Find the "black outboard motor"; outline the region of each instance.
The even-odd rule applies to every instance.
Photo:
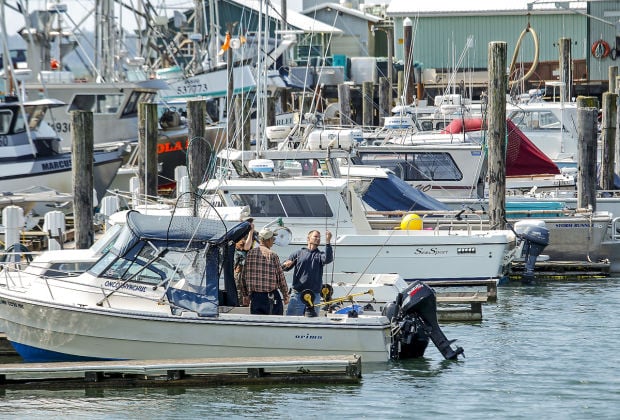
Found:
[[[460,346],[453,350],[451,346],[454,341],[448,340],[441,330],[437,321],[437,314],[436,297],[433,289],[418,280],[398,294],[396,302],[386,306],[383,313],[398,327],[392,341],[391,358],[410,358],[423,356],[426,347],[430,338],[445,359],[454,360],[464,351]]]
[[[522,281],[526,283],[531,283],[535,281],[535,273],[534,275],[535,263],[542,252],[549,243],[549,231],[545,226],[544,221],[536,221],[538,223],[530,224],[518,222],[515,226],[518,236],[524,241],[521,255],[524,259],[525,264],[522,276]]]

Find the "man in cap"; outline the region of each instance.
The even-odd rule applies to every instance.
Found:
[[[243,280],[241,286],[244,304],[250,303],[250,313],[255,314],[282,315],[284,307],[289,302],[288,288],[278,255],[270,249],[275,241],[274,232],[264,227],[258,234],[260,246],[250,249],[247,254],[242,276]]]

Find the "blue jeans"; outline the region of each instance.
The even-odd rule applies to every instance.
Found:
[[[293,316],[303,316],[305,309],[306,305],[301,299],[301,295],[297,292],[294,289],[290,297],[289,303],[287,308],[286,315]],[[320,294],[316,293],[314,300],[314,304],[317,305],[321,302]],[[318,315],[320,307],[316,306],[314,307]]]
[[[276,315],[283,315],[283,303],[279,291],[275,290],[271,292],[250,292],[250,314]]]

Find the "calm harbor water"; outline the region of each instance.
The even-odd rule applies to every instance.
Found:
[[[569,283],[551,282],[533,286],[510,285],[499,287],[497,304],[484,305],[482,322],[446,324],[442,326],[449,339],[458,338],[458,344],[465,348],[466,359],[456,362],[444,361],[435,347],[429,347],[425,358],[411,361],[364,365],[362,382],[358,385],[322,385],[261,387],[235,386],[212,388],[129,389],[88,391],[7,391],[0,394],[0,418],[34,419],[55,417],[89,419],[202,418],[411,418],[433,418],[479,419],[484,418],[617,419],[620,414],[620,381],[618,363],[620,348],[620,278]]]

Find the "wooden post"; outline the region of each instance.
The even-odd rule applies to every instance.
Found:
[[[235,118],[237,135],[236,138],[235,147],[240,150],[250,150],[251,135],[250,130],[250,105],[249,100],[241,95],[237,95],[235,98],[235,112],[239,118]]]
[[[572,90],[571,53],[571,38],[560,38],[559,42],[560,60],[560,80],[563,84],[560,90],[560,100],[566,102],[570,100],[572,94]]]
[[[373,116],[374,112],[374,85],[372,81],[367,81],[362,83],[362,98],[363,96],[362,105],[363,110],[362,125],[365,127],[369,127],[374,125],[374,120]]]
[[[602,144],[601,177],[601,190],[610,190],[614,189],[614,175],[615,161],[616,139],[617,111],[617,106],[618,94],[607,92],[603,94],[602,134],[601,132]]]
[[[397,76],[397,105],[404,105],[404,97],[403,99],[404,91],[404,72],[402,71],[398,71]]]
[[[490,42],[489,46],[488,59],[488,78],[489,82],[488,105],[488,141],[489,145],[488,170],[489,198],[489,210],[490,228],[495,229],[505,229],[506,223],[506,211],[505,207],[506,193],[506,174],[505,165],[506,143],[506,103],[507,81],[506,69],[507,55],[507,42]]]
[[[390,86],[388,79],[385,77],[380,77],[379,80],[379,125],[383,127],[384,123],[385,117],[391,115],[390,98],[389,96]]]
[[[190,182],[190,189],[192,193],[196,192],[199,185],[204,181],[206,176],[205,172],[208,166],[208,162],[211,155],[212,147],[207,141],[205,135],[206,100],[189,100],[187,103],[189,144],[188,145],[188,174]],[[194,215],[197,215],[198,205],[195,201],[195,198],[192,194],[192,200],[194,211]]]
[[[619,128],[620,122],[620,89],[618,88],[618,84],[616,84],[616,95],[617,93],[616,102],[616,124],[615,139],[614,162],[614,172],[620,175],[620,126]]]
[[[404,63],[405,87],[404,85],[405,93],[405,105],[409,105],[413,103],[414,97],[414,87],[415,81],[414,76],[413,55],[412,32],[412,21],[408,17],[403,20],[404,40]]]
[[[351,99],[350,86],[346,84],[338,84],[338,94],[340,109],[340,125],[347,126],[351,126]]]
[[[265,121],[265,127],[273,126],[276,125],[276,101],[273,96],[269,96],[266,101],[267,113]],[[264,139],[264,144],[267,144],[267,148],[271,148],[274,144],[267,138]],[[257,132],[257,137],[259,134]]]
[[[227,87],[226,104],[227,126],[227,144],[232,146],[235,137],[235,133],[236,117],[235,119],[236,114],[233,107],[234,82],[233,73],[233,50],[234,49],[230,48],[226,51],[227,55]]]
[[[153,103],[138,103],[138,128],[139,140],[138,175],[140,186],[139,194],[152,198],[157,196],[158,174],[158,161],[157,152],[158,130],[158,123],[157,104]]]
[[[596,211],[596,176],[597,142],[597,132],[598,100],[594,97],[587,97],[579,96],[577,102],[578,156],[577,201],[578,208],[587,208],[591,206],[592,211]]]
[[[94,242],[93,217],[93,190],[94,182],[93,173],[94,165],[93,161],[94,151],[93,113],[89,111],[71,111],[72,176],[73,194],[73,206],[75,237],[75,249],[88,249]]]
[[[618,73],[618,66],[610,66],[608,70],[608,77],[609,83],[608,92],[615,93],[616,93],[617,85],[616,85]]]

